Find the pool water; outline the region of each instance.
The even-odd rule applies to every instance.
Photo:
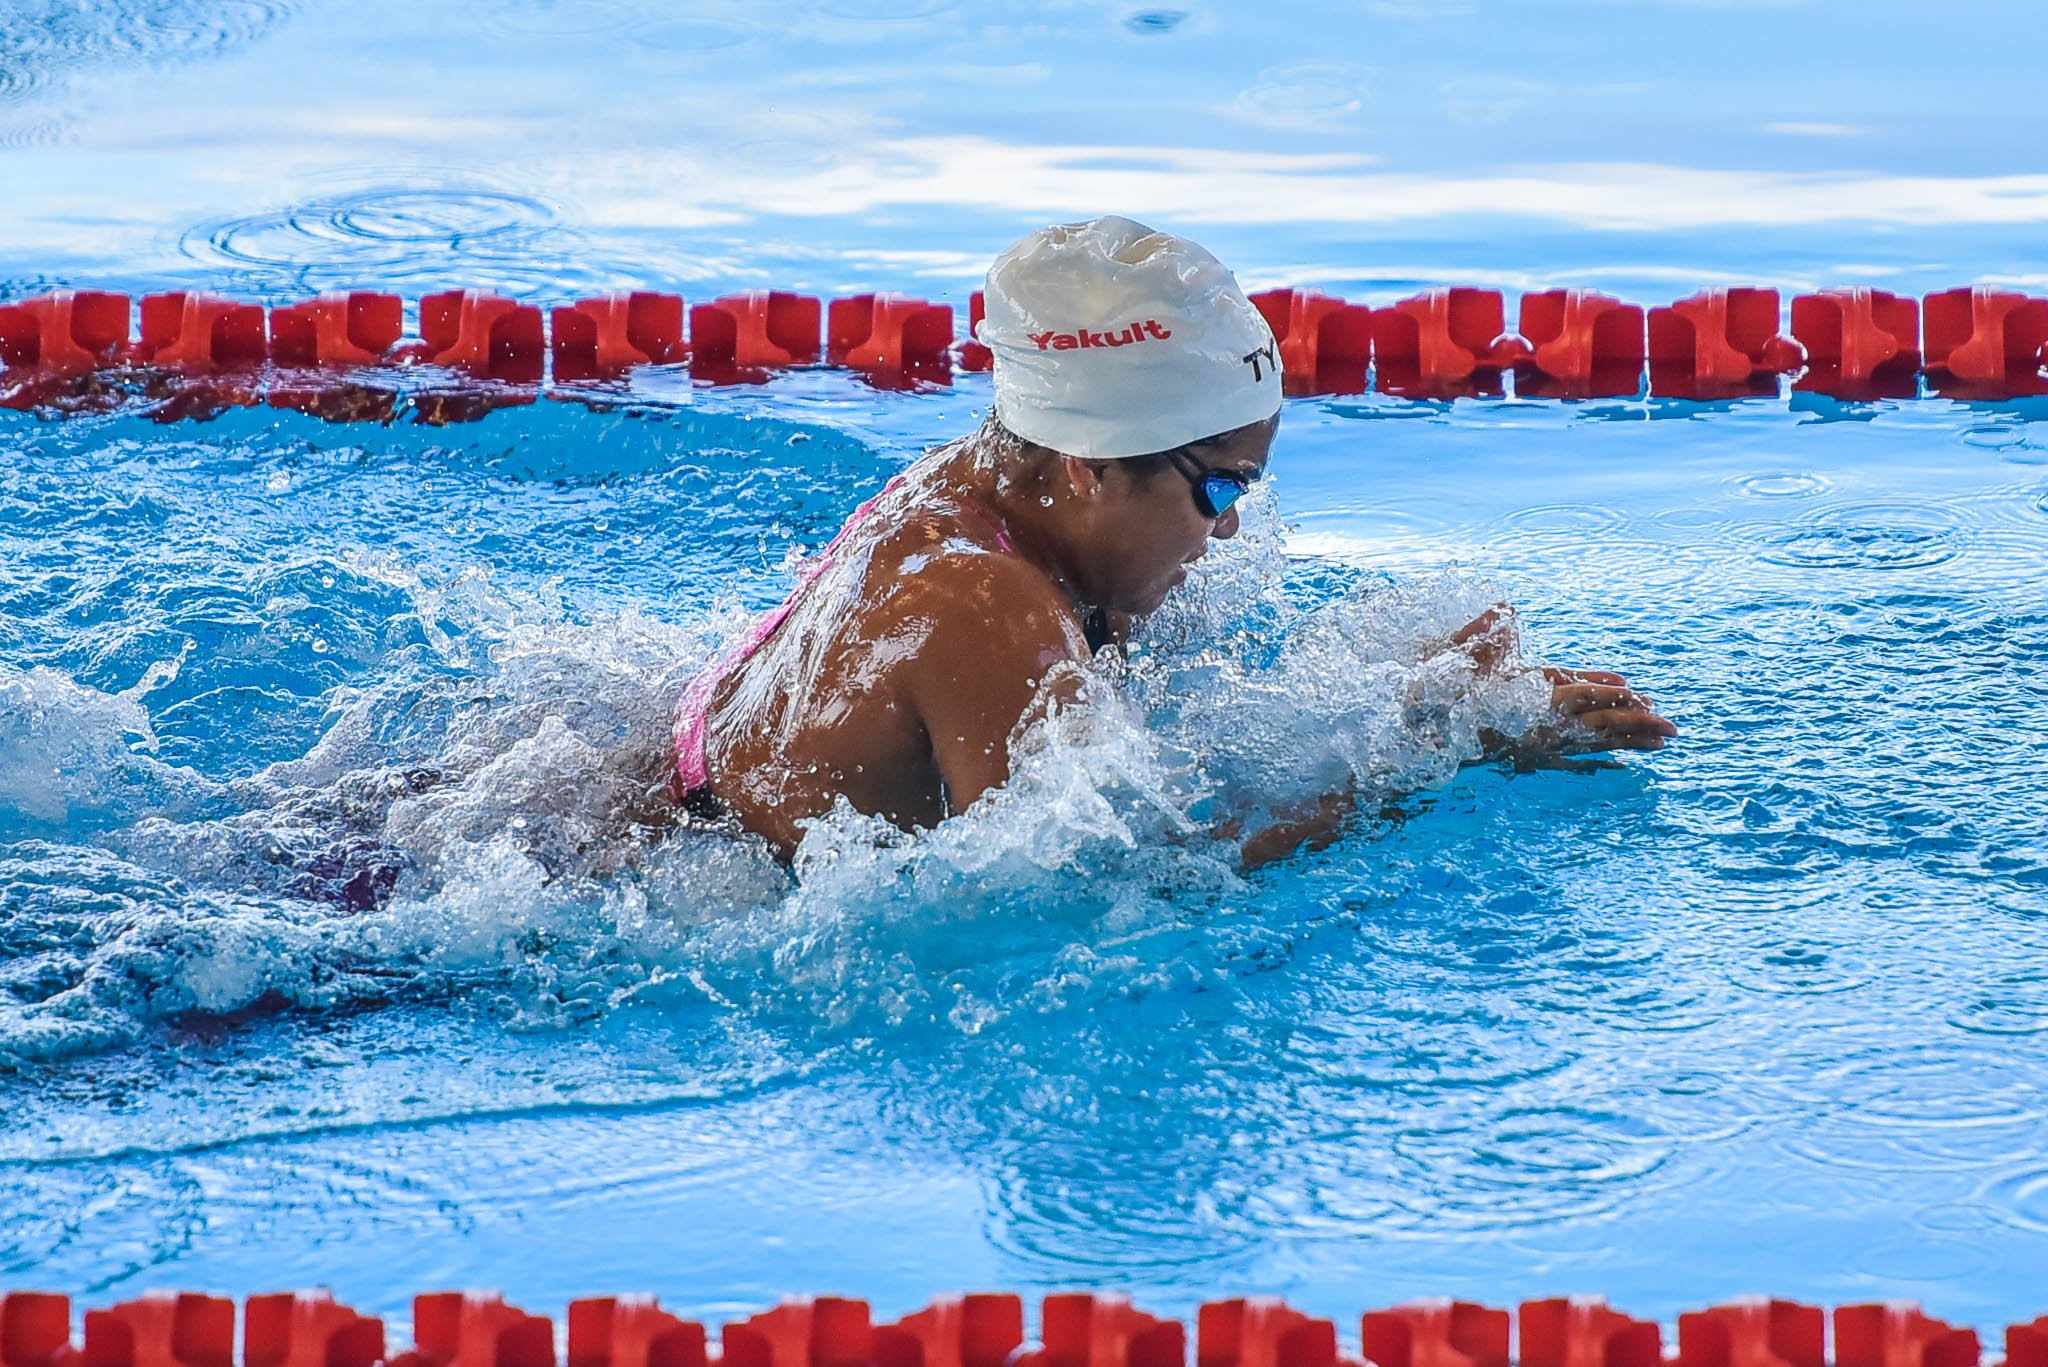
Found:
[[[2048,1220],[2048,404],[1297,399],[1287,406],[1269,489],[1086,708],[1043,737],[1000,799],[914,839],[841,812],[812,831],[793,877],[745,843],[699,834],[650,843],[614,810],[654,778],[679,685],[892,473],[987,410],[986,378],[900,395],[820,371],[724,390],[658,370],[590,402],[543,401],[453,426],[337,424],[256,408],[202,422],[0,416],[0,1276],[75,1294],[314,1285],[401,1321],[416,1290],[488,1285],[535,1306],[632,1287],[717,1320],[799,1290],[861,1295],[894,1314],[947,1289],[1120,1287],[1162,1313],[1252,1290],[1340,1319],[1403,1297],[1599,1293],[1655,1319],[1751,1290],[1828,1303],[1900,1297],[1986,1331],[2039,1312]],[[1022,12],[832,0],[791,13],[506,2],[448,14],[281,5],[48,8],[0,46],[10,199],[0,210],[0,298],[65,285],[207,285],[270,301],[329,286],[489,285],[544,303],[623,284],[910,287],[960,303],[987,256],[1032,222],[1093,206],[1149,213],[1212,242],[1249,282],[1314,284],[1382,302],[1418,283],[1599,284],[1654,303],[1731,273],[1762,284],[1853,278],[1906,290],[2037,272],[2043,178],[1972,141],[1903,135],[1923,97],[1968,58],[1993,75],[2019,61],[1998,14],[1910,54],[1880,6],[1836,80],[1786,94],[1819,8],[1583,7],[1570,45],[1529,19],[1384,5],[1251,27],[1229,13],[1081,5]],[[1528,689],[1464,676],[1431,643],[1499,598],[1519,605],[1527,660],[1618,668],[1660,700],[1682,739],[1612,767],[1520,774],[1465,763],[1479,724],[1527,724]],[[1351,772],[1375,797],[1339,844],[1248,876],[1191,829],[1218,800],[1276,804]],[[1987,75],[1974,127],[2039,128],[2040,111]],[[1153,145],[1091,124],[1145,97],[1179,112]],[[1567,188],[1474,208],[1531,157]],[[1617,87],[1687,43],[1701,60],[1661,94]],[[1670,132],[1688,107],[1745,110],[1726,141]],[[1594,83],[1501,73],[1531,44]],[[1094,105],[1066,94],[1122,63],[1132,83]],[[1428,55],[1447,20],[1472,39],[1455,59]]]

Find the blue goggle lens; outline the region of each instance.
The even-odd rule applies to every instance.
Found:
[[[1204,478],[1199,487],[1205,505],[1204,512],[1211,518],[1222,517],[1247,490],[1246,484],[1219,474],[1210,474]]]

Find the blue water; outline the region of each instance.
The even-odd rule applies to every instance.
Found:
[[[166,426],[137,411],[0,428],[0,1279],[88,1295],[314,1284],[401,1320],[415,1290],[492,1285],[535,1306],[632,1287],[717,1319],[798,1290],[867,1295],[889,1314],[956,1287],[1125,1287],[1162,1312],[1253,1289],[1338,1317],[1408,1296],[1598,1293],[1651,1318],[1752,1290],[1830,1303],[1899,1296],[1986,1331],[2043,1310],[2048,1134],[2048,408],[2029,404],[1294,401],[1248,529],[1170,604],[1099,709],[1043,743],[1002,801],[912,841],[843,815],[814,831],[797,878],[730,840],[644,841],[613,809],[654,774],[679,681],[894,471],[986,410],[986,381],[898,396],[819,372],[726,392],[657,372],[597,407],[548,400],[451,427],[332,425],[267,409]],[[1652,301],[1715,281],[2038,282],[2047,185],[2019,6],[1965,6],[1931,43],[1907,8],[1800,6],[1559,6],[1560,15],[1388,3],[1310,14],[828,0],[802,9],[488,3],[446,10],[247,4],[35,7],[0,40],[0,286],[202,284],[270,300],[329,285],[492,285],[544,303],[619,284],[911,287],[960,302],[992,250],[1040,219],[1115,206],[1197,233],[1254,283],[1305,283],[1383,299],[1415,283],[1598,284]],[[1527,659],[1619,668],[1660,699],[1683,739],[1612,769],[1516,775],[1458,764],[1480,719],[1517,716],[1527,698],[1457,676],[1428,643],[1500,596],[1521,605]],[[1208,788],[1275,802],[1349,769],[1387,795],[1339,845],[1240,880],[1222,850],[1170,836]]]

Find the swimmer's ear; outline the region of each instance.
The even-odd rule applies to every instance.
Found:
[[[1104,481],[1105,464],[1098,461],[1093,462],[1070,456],[1062,456],[1062,461],[1070,487],[1077,496],[1091,497],[1099,493]]]

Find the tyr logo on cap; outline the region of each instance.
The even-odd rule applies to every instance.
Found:
[[[1072,333],[1054,331],[1026,334],[1040,351],[1111,347],[1118,347],[1142,342],[1148,339],[1167,340],[1173,333],[1154,318],[1130,323],[1115,332],[1080,329]]]
[[[1268,342],[1267,344],[1247,353],[1240,359],[1252,367],[1254,384],[1260,382],[1264,379],[1264,368],[1270,368],[1277,373],[1279,366],[1275,342]],[[1260,364],[1263,359],[1264,367]]]

